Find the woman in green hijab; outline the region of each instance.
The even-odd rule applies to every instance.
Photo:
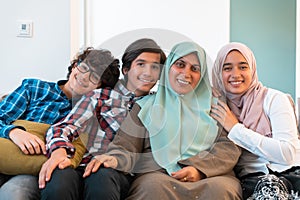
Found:
[[[240,149],[228,140],[224,131],[218,129],[217,123],[209,115],[212,98],[211,88],[208,75],[205,51],[198,44],[191,42],[182,42],[173,47],[168,57],[161,75],[157,93],[148,96],[137,102],[128,116],[124,121],[105,155],[98,156],[87,166],[84,176],[87,176],[103,165],[99,170],[110,170],[117,169],[113,173],[123,177],[123,172],[134,174],[134,180],[129,191],[127,199],[181,199],[241,199],[241,187],[232,170],[237,162],[240,155]],[[103,184],[108,181],[118,182],[115,176],[107,176],[103,178]],[[114,191],[102,191],[106,193],[111,192],[120,197],[117,193],[118,189],[114,188]]]

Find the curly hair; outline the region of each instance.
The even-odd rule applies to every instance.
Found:
[[[77,64],[84,60],[87,56],[94,48],[92,47],[88,47],[82,52],[78,52],[74,59],[72,60],[70,64],[71,64],[68,68],[67,80],[68,79],[69,79],[71,73],[73,68],[76,67]]]
[[[119,60],[114,58],[109,50],[101,49],[95,49],[92,47],[88,47],[81,53],[77,54],[77,56],[71,61],[71,65],[68,68],[68,74],[67,78],[69,79],[69,77],[71,73],[73,68],[80,64],[82,62],[86,64],[94,71],[99,75],[101,76],[98,89],[99,88],[104,88],[106,87],[113,88],[119,79],[120,75],[119,62]]]
[[[119,66],[119,61],[118,59],[114,59],[114,61],[106,68],[101,77],[101,83],[100,88],[107,88],[105,87],[113,88],[119,79],[120,73],[120,68],[119,70],[120,64]]]

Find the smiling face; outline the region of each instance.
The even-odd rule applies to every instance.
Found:
[[[192,53],[187,55],[180,58],[173,63],[169,71],[169,76],[170,84],[172,88],[176,93],[181,94],[186,94],[192,91],[197,85],[201,77],[201,74],[200,69],[201,69],[199,61],[197,57],[194,53]]]
[[[77,67],[74,67],[72,70],[71,74],[70,74],[68,82],[64,85],[63,90],[66,95],[70,98],[74,96],[82,95],[87,93],[97,88],[98,88],[99,85],[96,85],[91,82],[89,76],[90,78],[90,72],[83,73],[79,71]]]
[[[251,69],[247,61],[243,55],[238,51],[236,50],[232,50],[234,51],[229,52],[224,62],[222,70],[222,78],[225,90],[230,93],[235,94],[243,94],[250,87],[252,80],[252,74]]]
[[[158,53],[143,52],[134,60],[133,60],[129,71],[125,70],[123,74],[127,74],[128,78],[127,85],[126,84],[127,89],[135,93],[136,96],[140,96],[148,94],[149,92],[154,86],[159,78],[160,74],[160,54]]]

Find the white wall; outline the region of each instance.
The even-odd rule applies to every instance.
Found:
[[[70,59],[70,0],[28,0],[0,0],[1,5],[0,20],[1,24],[0,39],[1,48],[0,51],[0,95],[10,92],[18,86],[23,78],[28,77],[36,77],[47,80],[56,81],[59,79],[65,78]],[[17,31],[17,20],[33,20],[33,38],[22,38],[16,37]]]
[[[89,0],[87,6],[87,25],[86,46],[91,45],[97,47],[106,47],[112,51],[116,57],[120,57],[127,45],[139,37],[150,37],[156,40],[161,47],[167,51],[178,41],[184,40],[187,38],[195,41],[205,48],[212,60],[216,57],[217,52],[225,43],[229,42],[230,4],[230,0],[156,0],[147,1],[139,0],[113,0],[107,1]]]
[[[83,44],[97,46],[109,43],[111,48],[118,50],[117,56],[121,55],[127,45],[139,36],[145,35],[145,30],[152,37],[167,51],[178,41],[187,38],[194,40],[206,49],[209,56],[213,59],[221,46],[229,41],[229,0],[188,0],[183,3],[181,0],[154,0],[150,1],[132,0],[128,1],[118,0],[103,1],[95,0],[25,0],[15,0],[7,1],[2,0],[0,16],[2,26],[0,34],[0,41],[2,45],[0,52],[1,65],[0,70],[0,95],[10,92],[20,84],[22,79],[30,76],[52,81],[56,81],[65,77],[70,58]],[[33,38],[16,38],[17,30],[16,20],[33,20]],[[88,2],[87,9],[87,31],[81,30],[83,28],[82,9],[84,1]],[[126,38],[116,45],[112,41],[125,33]],[[173,34],[172,38],[169,33]],[[139,30],[138,34],[135,30]]]

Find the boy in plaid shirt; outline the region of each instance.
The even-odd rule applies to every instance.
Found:
[[[44,81],[37,79],[25,79],[19,87],[0,102],[0,137],[9,139],[13,142],[26,154],[46,154],[46,148],[44,142],[36,136],[26,131],[24,127],[15,126],[11,123],[19,119],[49,124],[56,123],[68,114],[72,108],[72,102],[77,100],[84,94],[100,87],[109,87],[113,88],[117,81],[119,76],[119,71],[118,66],[113,65],[115,60],[110,51],[104,50],[97,50],[90,47],[81,53],[73,60],[68,68],[69,72],[67,76],[67,80],[63,80],[56,83]],[[4,199],[39,199],[39,191],[37,183],[37,177],[29,175],[21,175],[11,176],[0,174],[0,196]],[[88,66],[90,70],[84,70],[83,65]],[[116,73],[115,78],[111,75]]]
[[[101,154],[105,152],[108,145],[112,140],[121,123],[131,108],[136,99],[148,94],[158,80],[161,71],[161,67],[164,62],[166,57],[164,53],[158,45],[153,40],[144,38],[136,41],[127,47],[122,58],[122,72],[124,75],[124,80],[119,80],[114,89],[110,90],[103,89],[95,90],[84,96],[81,99],[66,118],[60,122],[52,126],[47,133],[47,149],[50,155],[49,160],[45,163],[40,172],[39,181],[40,188],[46,188],[42,190],[42,199],[77,199],[83,195],[87,199],[89,194],[93,197],[97,197],[97,172],[86,179],[82,177],[86,164],[91,160],[93,156]],[[74,154],[75,150],[71,142],[79,137],[82,132],[88,133],[87,148],[87,152],[82,159],[81,166],[74,170],[70,167],[70,161],[68,158]],[[124,192],[127,192],[126,186]],[[65,184],[61,185],[62,181]]]

